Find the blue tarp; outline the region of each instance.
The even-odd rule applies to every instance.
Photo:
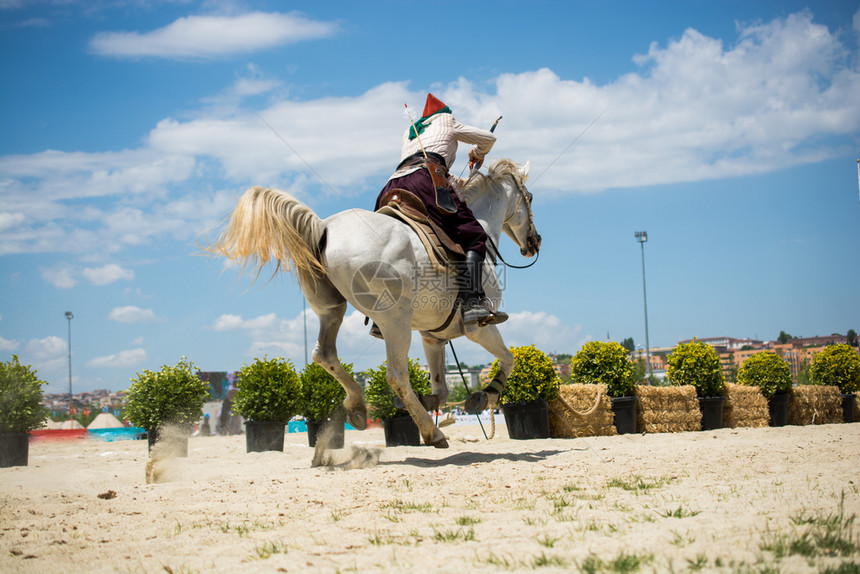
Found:
[[[288,433],[292,433],[307,432],[307,426],[305,420],[300,420],[296,421],[289,421],[288,426]],[[345,430],[356,430],[349,423],[345,423]]]
[[[146,438],[146,433],[145,429],[138,427],[125,427],[122,428],[88,429],[88,436],[100,440],[109,442],[127,440],[134,440]]]

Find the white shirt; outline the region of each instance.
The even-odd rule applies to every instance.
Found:
[[[475,145],[475,153],[482,158],[490,151],[496,140],[495,135],[490,131],[465,125],[456,121],[451,113],[440,113],[433,116],[431,121],[417,138],[409,140],[409,128],[403,135],[400,161],[422,151],[421,144],[426,152],[432,152],[441,155],[446,161],[446,167],[450,169],[455,162],[458,142],[462,142]],[[404,176],[421,168],[421,166],[410,166],[395,173],[390,179]]]

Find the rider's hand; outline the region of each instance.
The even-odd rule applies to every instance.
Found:
[[[483,163],[484,157],[477,154],[474,148],[470,150],[468,155],[469,159],[469,164],[470,172],[480,168]]]

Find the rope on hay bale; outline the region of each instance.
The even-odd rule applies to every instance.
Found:
[[[639,398],[637,421],[638,430],[645,433],[655,433],[697,431],[701,429],[701,421],[702,417],[697,398],[695,386],[689,385],[670,387],[661,387],[638,385],[636,389],[636,394]]]
[[[764,397],[759,387],[731,384],[726,384],[726,401],[724,405],[723,418],[724,426],[730,428],[746,427],[751,428],[761,428],[769,426],[769,413],[767,401]]]
[[[591,436],[609,436],[617,434],[614,424],[614,416],[611,406],[611,402],[607,395],[607,384],[568,384],[560,386],[558,398],[549,403],[549,414],[550,436],[554,438],[573,438]]]
[[[790,390],[788,424],[798,425],[841,423],[843,419],[841,394],[839,388],[835,386],[797,385]]]

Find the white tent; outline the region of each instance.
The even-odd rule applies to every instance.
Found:
[[[60,423],[59,429],[79,429],[84,428],[79,422],[73,419],[69,419]]]
[[[99,429],[120,428],[124,428],[124,426],[112,413],[102,412],[88,425],[87,429]]]

